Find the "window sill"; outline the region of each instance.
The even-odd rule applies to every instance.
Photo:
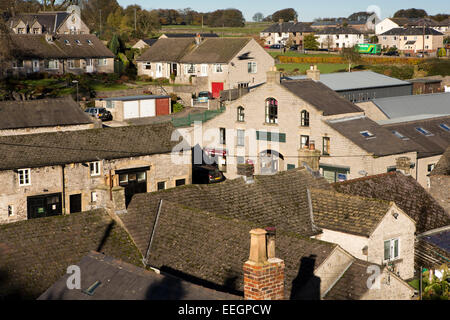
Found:
[[[396,258],[396,259],[388,261],[388,260],[383,261],[383,265],[387,265],[390,264],[390,263],[395,265],[396,264],[402,263],[403,261],[403,259],[401,258]]]
[[[263,125],[268,126],[274,126],[274,127],[278,126],[278,123],[268,123],[264,122]]]

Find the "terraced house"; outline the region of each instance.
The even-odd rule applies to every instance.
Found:
[[[267,258],[275,257],[284,260],[284,299],[410,299],[414,294],[412,288],[402,280],[413,276],[414,235],[415,227],[410,218],[399,209],[387,202],[337,194],[323,178],[316,176],[305,167],[271,176],[254,176],[251,180],[241,178],[214,185],[192,185],[167,191],[136,195],[130,204],[128,211],[120,217],[145,259],[147,266],[176,275],[182,275],[214,288],[237,294],[245,292],[246,280],[242,271],[245,260],[252,260],[252,252],[248,257],[248,248],[254,249],[254,237],[266,235],[268,244],[276,232],[275,245],[267,249]],[[382,221],[377,232],[378,236],[368,237],[368,242],[357,250],[358,258],[348,250],[358,246],[350,232],[344,230],[342,242],[312,239],[328,233],[325,227],[333,229],[334,222],[322,218],[326,215],[346,222],[348,214],[353,217],[356,211],[366,218],[360,222],[366,230],[371,229],[369,221]],[[380,287],[375,289],[368,286],[369,266],[380,268]],[[340,197],[356,201],[352,207],[327,205]],[[393,238],[396,231],[401,247],[393,241],[388,255],[383,256],[385,241]],[[252,230],[250,238],[248,231],[265,226],[268,234],[263,230]],[[395,261],[396,268],[386,263]],[[249,266],[244,266],[244,272],[249,272]],[[362,256],[364,251],[369,255]],[[396,213],[397,219],[392,216]]]
[[[174,126],[167,124],[99,129],[5,136],[0,138],[0,144],[3,149],[0,173],[3,182],[0,193],[0,223],[8,223],[22,220],[67,214],[101,208],[112,207],[116,211],[125,210],[134,194],[168,188],[191,183],[190,149],[177,155],[181,158],[180,162],[172,162],[172,150],[178,141],[171,141]]]
[[[194,38],[174,38],[160,39],[136,59],[138,64],[138,75],[154,78],[162,78],[173,79],[175,83],[191,83],[195,85],[198,91],[210,91],[215,98],[220,97],[220,92],[226,89],[243,88],[251,87],[266,82],[266,73],[274,64],[274,60],[253,38],[204,38],[198,36]]]
[[[260,33],[260,38],[264,40],[266,45],[270,45],[279,44],[286,45],[290,41],[295,45],[299,45],[302,49],[304,36],[313,33],[314,31],[309,25],[297,21],[289,22],[283,22],[282,19],[279,23],[275,23],[264,30]]]
[[[444,34],[429,27],[424,28],[416,27],[406,27],[404,28],[394,28],[382,33],[378,36],[379,42],[383,48],[395,48],[399,51],[411,54],[415,54],[420,51],[432,53],[443,47]]]

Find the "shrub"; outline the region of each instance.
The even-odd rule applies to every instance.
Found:
[[[169,79],[165,78],[157,78],[156,81],[159,85],[163,85],[170,84]]]

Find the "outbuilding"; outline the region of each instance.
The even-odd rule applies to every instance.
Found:
[[[171,114],[171,105],[169,96],[159,95],[143,95],[141,96],[135,96],[115,97],[98,100],[97,99],[96,106],[106,108],[113,116],[114,120],[122,121],[135,118],[152,117]]]

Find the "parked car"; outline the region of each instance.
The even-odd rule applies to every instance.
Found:
[[[290,46],[289,50],[292,51],[298,51],[299,45],[295,45],[297,44]]]
[[[193,167],[193,183],[196,184],[208,184],[221,182],[225,180],[225,176],[223,174],[216,166],[210,165],[197,165]]]
[[[95,117],[103,121],[109,121],[113,119],[111,112],[107,110],[104,108],[89,108],[84,111],[87,113],[94,117]]]
[[[399,56],[399,55],[398,51],[389,51],[383,54],[386,56]]]
[[[279,49],[283,48],[283,45],[279,44],[273,44],[275,45],[271,45],[270,48],[271,49]]]
[[[203,103],[207,103],[210,99],[213,99],[212,93],[208,91],[201,91],[203,92],[199,92],[197,100],[197,102]]]

